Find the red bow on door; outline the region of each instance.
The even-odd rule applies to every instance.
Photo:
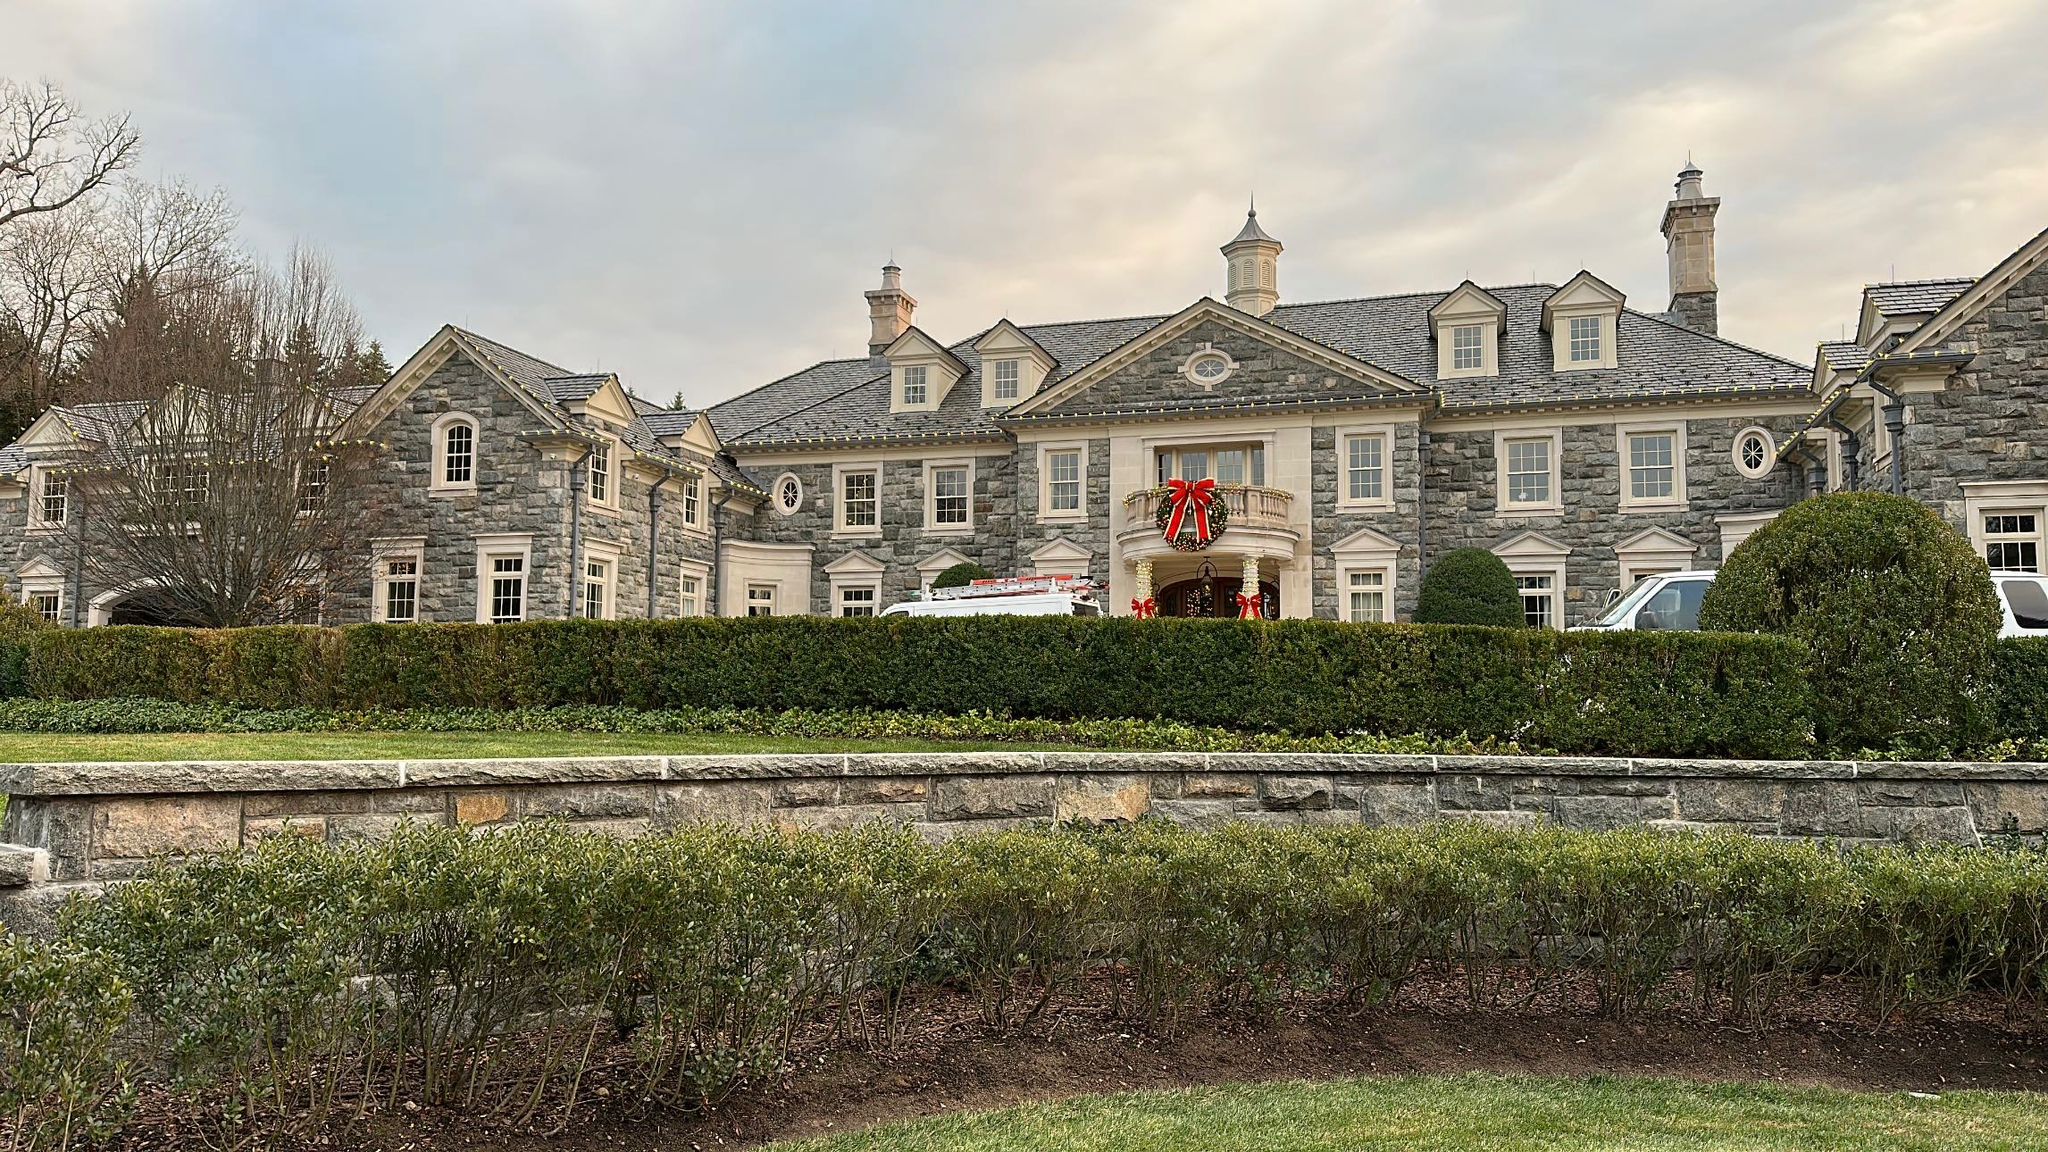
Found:
[[[1157,617],[1157,603],[1155,598],[1147,597],[1142,599],[1133,599],[1131,603],[1133,617],[1144,619]]]
[[[1241,619],[1256,619],[1262,616],[1261,607],[1262,595],[1256,593],[1249,596],[1239,593],[1235,598]]]
[[[1207,508],[1214,501],[1216,484],[1212,478],[1195,481],[1172,479],[1167,482],[1171,504],[1169,519],[1164,532],[1165,539],[1172,540],[1179,536],[1186,516],[1191,509],[1195,518],[1196,538],[1206,544],[1212,537]]]

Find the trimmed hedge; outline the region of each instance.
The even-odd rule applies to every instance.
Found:
[[[1457,548],[1443,555],[1424,574],[1413,618],[1419,623],[1482,625],[1505,627],[1526,627],[1524,608],[1515,578],[1504,562],[1491,552],[1480,548]]]
[[[34,695],[55,700],[132,696],[268,708],[524,708],[616,704],[638,709],[880,710],[953,715],[972,712],[1041,719],[1143,718],[1258,732],[1460,736],[1582,753],[1793,757],[1808,752],[1809,709],[1799,644],[1774,637],[1685,633],[1574,633],[1518,628],[1050,617],[832,619],[787,617],[656,621],[255,628],[224,631],[136,628],[52,631],[31,640],[27,680]]]
[[[0,1043],[26,1054],[24,1081],[0,1077],[0,1104],[25,1108],[28,1149],[58,1148],[65,1128],[113,1124],[139,1076],[173,1087],[180,1138],[210,1147],[279,1147],[305,1135],[335,1136],[368,1113],[428,1106],[521,1128],[566,1126],[597,1069],[618,1100],[687,1107],[778,1075],[804,1025],[825,1023],[836,1046],[901,1047],[924,1032],[899,1029],[899,1013],[941,987],[963,991],[991,1031],[1013,1031],[1113,986],[1112,1017],[1170,1031],[1191,1015],[1223,1011],[1254,1027],[1290,1007],[1348,1015],[1392,1000],[1421,976],[1495,1012],[1525,1008],[1532,987],[1585,996],[1610,1020],[1675,1010],[1756,1025],[1785,994],[1822,981],[1862,996],[1861,1013],[1835,995],[1820,1002],[1863,1026],[1979,991],[2004,1001],[2007,1019],[2042,1027],[2048,980],[2048,857],[2036,851],[1856,849],[1719,834],[1516,832],[1463,823],[1407,829],[1231,827],[1200,833],[1152,823],[1113,830],[1015,830],[931,845],[904,827],[873,825],[837,835],[699,826],[632,841],[527,824],[490,836],[406,825],[385,841],[331,847],[280,835],[250,851],[157,866],[67,910],[59,943],[0,948]]]

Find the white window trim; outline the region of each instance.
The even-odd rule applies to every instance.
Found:
[[[1730,460],[1738,473],[1748,479],[1759,480],[1768,477],[1776,466],[1777,441],[1769,430],[1760,425],[1753,425],[1740,429],[1735,435],[1730,446]],[[1753,470],[1744,463],[1742,449],[1744,442],[1752,436],[1762,436],[1765,446],[1764,461],[1760,469]],[[1831,437],[1828,444],[1830,458],[1839,457]],[[1831,466],[1829,470],[1831,478],[1835,468]]]
[[[1553,370],[1559,373],[1618,368],[1616,341],[1618,311],[1608,305],[1555,310],[1552,318],[1553,354]],[[1570,338],[1571,320],[1598,317],[1601,356],[1596,360],[1574,361],[1570,358],[1571,342]]]
[[[583,481],[586,506],[595,511],[616,515],[622,511],[622,493],[624,474],[623,443],[609,436],[599,435],[607,462],[605,498],[600,499],[592,493],[591,465],[596,456],[596,447],[584,457],[580,466],[584,469]]]
[[[1336,470],[1337,474],[1336,507],[1340,510],[1386,510],[1394,507],[1395,478],[1394,461],[1396,439],[1393,425],[1357,425],[1336,428],[1335,433]],[[1378,499],[1355,500],[1350,497],[1349,474],[1349,442],[1356,437],[1378,437],[1382,442],[1381,469],[1382,473],[1381,495]]]
[[[743,598],[743,613],[748,616],[752,616],[752,607],[757,602],[754,593],[765,590],[768,594],[764,602],[769,609],[768,616],[780,615],[779,603],[780,585],[774,582],[753,581],[745,586]]]
[[[1057,523],[1085,521],[1088,515],[1088,493],[1089,455],[1087,441],[1070,441],[1039,444],[1038,465],[1039,479],[1038,520],[1042,523]],[[1078,458],[1079,501],[1076,509],[1055,510],[1051,506],[1049,456],[1055,453],[1076,453]]]
[[[1336,618],[1341,621],[1350,621],[1350,577],[1353,572],[1378,572],[1383,574],[1383,590],[1385,594],[1386,623],[1398,620],[1397,604],[1399,544],[1377,532],[1366,530],[1340,541],[1331,549],[1336,585]]]
[[[481,534],[474,538],[476,550],[476,622],[491,624],[491,587],[493,574],[491,564],[493,558],[517,556],[522,559],[522,599],[520,621],[531,619],[534,600],[534,573],[531,553],[533,534],[529,533]]]
[[[1352,622],[1350,598],[1353,591],[1350,577],[1360,573],[1379,573],[1382,577],[1382,591],[1385,610],[1381,623],[1393,623],[1396,617],[1395,600],[1396,567],[1391,558],[1381,562],[1340,562],[1337,568],[1337,619],[1344,622]]]
[[[930,365],[921,364],[907,364],[900,369],[896,383],[898,390],[898,404],[904,410],[928,410],[933,408]],[[917,374],[916,386],[921,394],[914,401],[910,396],[913,373]]]
[[[704,476],[685,476],[678,486],[676,498],[684,527],[692,531],[704,531],[705,487]],[[691,499],[694,492],[695,512],[691,513]]]
[[[66,613],[69,606],[69,597],[65,589],[66,581],[63,576],[23,576],[20,581],[20,602],[26,605],[32,605],[34,596],[54,594],[57,598],[57,614],[53,624],[61,625],[66,622]]]
[[[834,618],[844,617],[842,599],[843,593],[849,590],[864,590],[872,593],[874,614],[878,616],[884,606],[881,599],[881,582],[879,576],[866,576],[850,574],[843,576],[833,576],[830,581],[830,613]]]
[[[770,491],[770,504],[777,515],[784,518],[794,515],[804,509],[805,491],[802,479],[792,472],[786,471],[778,475]],[[796,484],[796,501],[794,505],[786,506],[782,502],[781,494],[787,483],[792,481]]]
[[[832,519],[831,535],[836,538],[873,538],[881,536],[884,511],[882,494],[885,473],[882,460],[833,464],[831,501]],[[872,473],[875,478],[876,504],[876,521],[873,525],[849,526],[845,523],[844,492],[844,477],[849,474]]]
[[[414,615],[410,622],[425,622],[428,618],[425,609],[425,565],[424,561],[426,538],[422,537],[377,538],[370,540],[372,592],[370,620],[377,623],[389,622],[387,562],[396,559],[411,559],[415,562],[414,585]]]
[[[1565,629],[1564,610],[1565,575],[1563,563],[1552,566],[1522,561],[1510,565],[1511,574],[1516,577],[1548,577],[1552,580],[1549,591],[1551,623],[1549,627],[1554,630]],[[1525,596],[1518,586],[1518,601]]]
[[[687,560],[678,562],[677,582],[677,615],[682,618],[702,617],[708,614],[710,565],[700,562]],[[685,612],[683,602],[684,594],[681,587],[681,580],[694,580],[696,588],[694,595],[696,606],[695,612]]]
[[[464,412],[449,412],[436,419],[430,428],[430,473],[428,490],[430,495],[452,495],[474,493],[477,489],[477,476],[480,470],[481,446],[480,423],[476,418]],[[450,482],[446,481],[446,429],[458,424],[467,425],[471,431],[469,479],[465,482]]]
[[[1642,576],[1662,573],[1693,570],[1698,567],[1698,548],[1685,549],[1655,544],[1648,544],[1634,548],[1619,548],[1616,553],[1620,589],[1626,589]]]
[[[1020,355],[1003,355],[987,361],[989,373],[989,406],[1018,403],[1023,397],[1024,379],[1024,357]],[[1014,369],[1012,380],[1015,390],[1011,396],[1003,396],[1000,387],[1001,367],[1006,364]]]
[[[975,517],[974,513],[976,470],[974,457],[953,459],[929,460],[924,463],[924,536],[973,536],[975,529]],[[958,469],[966,472],[966,523],[942,525],[936,523],[936,506],[935,473],[942,469]]]
[[[1522,430],[1500,430],[1495,433],[1496,499],[1496,516],[1504,518],[1557,515],[1563,511],[1561,470],[1563,429],[1554,427]],[[1530,503],[1510,504],[1509,497],[1507,447],[1510,441],[1528,441],[1549,439],[1549,500],[1539,504]]]
[[[1647,422],[1616,425],[1616,443],[1619,474],[1619,507],[1626,511],[1682,510],[1688,507],[1686,458],[1687,452],[1686,423],[1680,421],[1671,423]],[[1629,443],[1631,435],[1669,434],[1673,441],[1673,494],[1669,497],[1638,499],[1631,497],[1632,488]]]
[[[620,566],[620,549],[606,542],[585,539],[575,586],[575,616],[584,619],[586,586],[588,582],[588,565],[593,561],[605,564],[604,597],[601,613],[596,619],[607,620],[616,619],[619,596]]]
[[[43,517],[43,488],[52,476],[51,470],[42,464],[29,467],[27,500],[28,504],[27,526],[29,531],[40,533],[60,531],[65,523],[61,520],[48,520]],[[73,493],[67,476],[66,480],[65,515],[67,519]]]
[[[1498,376],[1497,350],[1499,341],[1499,321],[1490,315],[1480,316],[1444,317],[1439,323],[1438,335],[1439,359],[1437,375],[1439,379],[1462,379]],[[1455,366],[1455,330],[1461,327],[1479,327],[1481,363],[1477,368],[1459,368]]]
[[[1984,529],[1984,518],[1989,515],[2031,514],[2036,516],[2038,552],[2044,567],[2048,569],[2048,480],[2024,481],[1967,482],[1963,484],[1967,534],[1977,557],[1984,558],[1990,541]]]

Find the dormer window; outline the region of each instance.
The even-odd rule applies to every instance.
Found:
[[[906,407],[922,407],[927,403],[928,393],[928,368],[922,365],[904,367],[902,375],[902,404]]]
[[[1469,281],[1464,281],[1429,310],[1431,333],[1438,350],[1437,376],[1441,379],[1495,376],[1499,372],[1496,349],[1507,318],[1506,305],[1495,296]]]
[[[973,348],[980,356],[981,407],[986,408],[1011,407],[1033,396],[1044,382],[1056,363],[1029,335],[1007,320],[1000,320],[973,343]]]
[[[1019,394],[1019,362],[1013,358],[994,361],[992,373],[994,399],[1015,401]]]
[[[1586,363],[1597,362],[1602,358],[1601,335],[1602,318],[1597,316],[1570,317],[1569,342],[1569,357],[1572,363]]]

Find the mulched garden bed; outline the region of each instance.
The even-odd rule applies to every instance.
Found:
[[[1073,1095],[1261,1080],[1485,1072],[1553,1077],[1634,1076],[1936,1092],[1967,1088],[2048,1091],[2048,1030],[2007,1021],[2003,1000],[1983,996],[1953,1003],[1935,1013],[1880,1027],[1855,998],[1829,988],[1810,989],[1781,1005],[1768,1026],[1753,1030],[1681,1009],[1664,1008],[1634,1023],[1596,1017],[1591,997],[1568,988],[1510,989],[1499,1010],[1473,1011],[1455,974],[1416,981],[1390,1007],[1361,1011],[1325,1004],[1297,1004],[1269,1021],[1218,1013],[1188,1018],[1173,1035],[1153,1034],[1111,1014],[1114,985],[1100,981],[1016,1035],[993,1035],[967,996],[943,992],[906,1011],[894,1045],[875,1052],[833,1041],[824,1029],[801,1039],[779,1075],[704,1111],[642,1111],[614,1098],[601,1069],[586,1082],[584,1097],[561,1132],[508,1130],[457,1112],[407,1106],[301,1142],[299,1148],[371,1152],[559,1152],[739,1149],[958,1110],[976,1110]],[[119,1148],[135,1152],[194,1147],[192,1129],[160,1094],[149,1094]]]

